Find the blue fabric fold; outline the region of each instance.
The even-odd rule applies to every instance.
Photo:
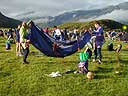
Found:
[[[86,42],[89,42],[91,37],[90,33],[87,32],[77,40],[73,41],[57,41],[53,38],[43,32],[32,22],[31,31],[31,36],[30,38],[31,44],[43,53],[48,56],[53,57],[65,57],[73,54],[78,51],[78,48],[81,49],[88,43]]]

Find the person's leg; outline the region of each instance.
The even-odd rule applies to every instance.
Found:
[[[97,53],[99,61],[100,64],[102,60],[102,57],[101,48],[97,48]]]
[[[18,43],[16,41],[16,56],[19,56],[18,51]]]
[[[93,62],[96,61],[97,57],[97,48],[95,46],[94,53],[94,57]]]
[[[84,72],[87,73],[88,73],[88,61],[85,61],[84,64]]]
[[[60,40],[60,36],[56,36],[56,40]]]
[[[63,41],[63,38],[61,34],[59,37],[59,41]]]
[[[19,50],[18,46],[19,48],[18,42],[16,42],[16,56],[19,56],[18,50],[19,52],[18,48]]]
[[[29,48],[25,48],[27,49],[24,49],[24,53],[23,60],[24,63],[28,63],[27,60],[26,60],[29,53]]]
[[[21,45],[22,44],[18,43],[18,50],[19,56],[22,56],[21,49]]]

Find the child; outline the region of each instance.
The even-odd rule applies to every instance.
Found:
[[[88,59],[91,58],[92,54],[92,52],[88,47],[84,53],[80,52],[82,53],[79,54],[80,62],[78,65],[79,71],[81,73],[88,73]]]
[[[12,49],[11,48],[11,44],[10,39],[7,39],[6,44],[6,50]]]

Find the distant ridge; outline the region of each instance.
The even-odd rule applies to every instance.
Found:
[[[21,21],[4,16],[0,11],[0,28],[16,28],[20,23],[21,25]]]
[[[66,23],[59,25],[59,28],[66,28],[72,30],[77,28],[78,29],[83,30],[87,29],[91,27],[93,28],[94,26],[94,22],[96,21],[92,21],[88,22],[76,22]],[[124,24],[117,22],[113,20],[105,19],[101,19],[103,20],[95,20],[97,21],[102,25],[105,30],[111,30],[118,29],[122,29],[122,26],[124,26]],[[126,23],[125,25],[127,26]]]

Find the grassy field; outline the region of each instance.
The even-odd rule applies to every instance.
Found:
[[[77,65],[79,61],[78,53],[72,55],[63,59],[64,58],[57,58],[47,57],[43,55],[42,56],[38,56],[36,55],[41,53],[38,51],[31,45],[31,51],[29,55],[28,60],[31,64],[27,65],[22,64],[22,57],[16,57],[15,52],[15,46],[13,43],[12,48],[12,49],[8,51],[5,50],[5,40],[1,38],[0,39],[0,96],[128,96],[128,49],[126,49],[126,43],[123,43],[123,48],[120,54],[121,59],[121,63],[118,63],[115,52],[108,52],[106,49],[107,42],[104,46],[103,51],[103,64],[100,65],[96,63],[92,63],[90,59],[89,64],[89,70],[94,71],[95,73],[95,78],[92,80],[88,80],[84,74],[66,74],[61,77],[51,78],[53,77],[49,77],[45,74],[49,74],[52,72],[60,71],[62,73],[69,69],[72,70],[77,70]],[[120,71],[120,74],[116,74],[115,71]],[[117,42],[113,43],[116,45]]]

